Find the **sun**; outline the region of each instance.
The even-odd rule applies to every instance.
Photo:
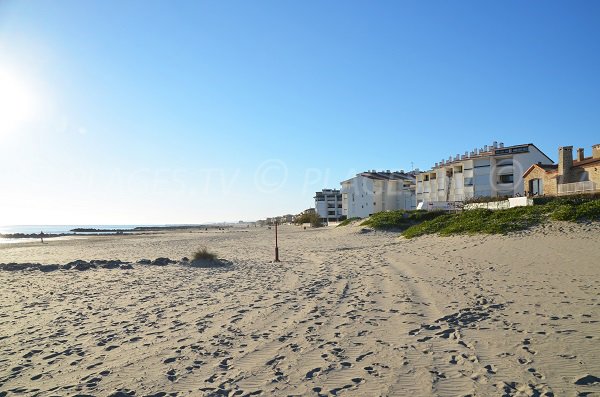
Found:
[[[0,135],[7,134],[16,131],[26,123],[32,120],[36,114],[37,109],[37,98],[34,91],[25,78],[19,73],[4,66],[0,65]]]

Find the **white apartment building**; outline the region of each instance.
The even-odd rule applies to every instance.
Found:
[[[342,196],[339,190],[335,189],[324,189],[321,191],[315,193],[315,209],[322,222],[328,223],[330,221],[339,221],[342,216]]]
[[[506,147],[501,143],[494,142],[492,145],[451,157],[438,163],[429,171],[421,172],[416,175],[416,194],[417,208],[429,209],[434,208],[443,208],[453,202],[461,202],[476,197],[492,197],[505,196],[512,197],[524,195],[524,186],[522,176],[533,164],[554,162],[532,143]]]
[[[378,172],[374,170],[358,174],[354,177],[345,181],[341,182],[342,187],[341,191],[342,195],[342,214],[348,218],[358,217],[363,218],[367,217],[377,212],[392,210],[408,210],[415,209],[416,205],[415,194],[415,176],[411,173],[384,171]]]

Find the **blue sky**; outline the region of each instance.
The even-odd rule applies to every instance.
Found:
[[[85,224],[180,223],[247,220],[302,210],[312,205],[313,192],[325,187],[339,187],[339,182],[362,170],[428,168],[437,160],[500,140],[507,144],[534,143],[554,159],[559,145],[589,146],[600,142],[600,3],[596,1],[513,1],[493,2],[471,1],[328,1],[238,1],[70,1],[44,2],[3,0],[0,6],[0,167],[3,183],[0,198],[0,224]]]

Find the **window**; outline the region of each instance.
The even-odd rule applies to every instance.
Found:
[[[335,211],[328,211],[328,215],[330,215],[334,216],[335,215]]]
[[[522,153],[529,152],[529,147],[527,146],[524,146],[520,147],[516,147],[511,150],[512,153]]]
[[[499,175],[499,182],[497,183],[513,183],[513,174],[507,174],[503,175]]]
[[[464,185],[467,186],[473,186],[473,178],[471,177],[467,178],[464,178]]]
[[[543,180],[541,179],[533,179],[529,181],[529,195],[534,195],[532,196],[539,195],[543,195]]]

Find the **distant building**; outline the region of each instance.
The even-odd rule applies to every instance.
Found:
[[[595,192],[600,191],[600,144],[592,145],[592,156],[586,158],[582,147],[577,150],[577,156],[575,160],[573,158],[573,146],[560,147],[558,153],[558,164],[542,164],[544,163],[533,164],[523,175],[525,191],[528,196],[547,195],[551,196]]]
[[[417,208],[442,208],[453,202],[461,202],[476,197],[500,197],[505,196],[512,197],[524,195],[525,191],[521,176],[529,167],[539,162],[552,164],[554,162],[532,143],[506,147],[501,143],[494,142],[492,145],[451,157],[438,163],[431,170],[416,174],[416,194]]]
[[[341,183],[342,205],[342,215],[348,218],[358,217],[363,218],[378,212],[390,210],[408,210],[415,209],[415,179],[412,173],[384,171],[378,172],[374,170],[357,174],[356,176]]]
[[[278,218],[278,222],[283,224],[284,223],[293,223],[295,219],[295,216],[291,214],[288,214],[281,216]]]
[[[321,191],[315,193],[315,210],[321,219],[322,222],[327,223],[331,221],[339,221],[342,216],[342,195],[339,190],[333,189],[324,189]]]

